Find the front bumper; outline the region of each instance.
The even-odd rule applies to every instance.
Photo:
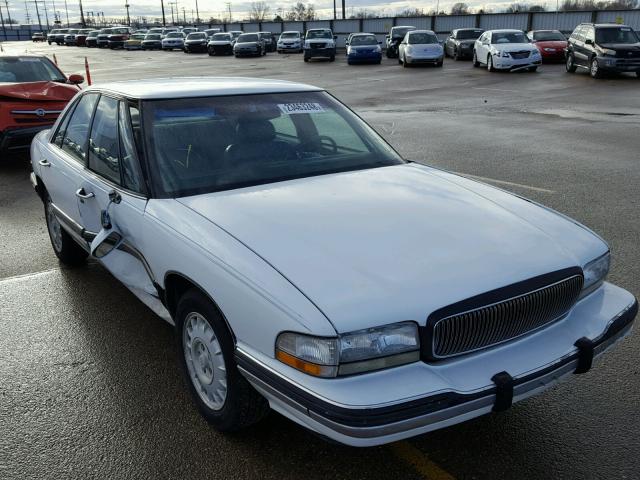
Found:
[[[541,56],[530,56],[526,58],[520,59],[515,59],[511,57],[500,57],[496,55],[493,55],[493,66],[495,69],[506,70],[527,69],[526,68],[542,65],[542,60]]]
[[[236,349],[236,360],[241,373],[269,402],[272,408],[301,425],[333,440],[353,446],[372,446],[392,442],[456,424],[487,413],[508,408],[511,404],[541,392],[573,373],[582,373],[590,368],[592,359],[599,356],[631,331],[633,321],[638,311],[638,303],[630,293],[606,283],[602,288],[579,302],[565,319],[540,331],[477,355],[471,354],[457,360],[436,364],[416,363],[383,371],[349,377],[320,380],[282,370],[282,366],[265,360],[241,345]],[[372,403],[379,398],[397,396],[425,385],[431,390],[426,394],[392,402]],[[468,382],[469,388],[456,388],[458,381]],[[505,385],[503,373],[509,380]]]
[[[229,44],[225,45],[209,45],[207,50],[215,54],[225,55],[229,55],[233,54],[233,46]]]
[[[410,64],[432,64],[434,65],[443,62],[443,55],[433,56],[423,56],[409,55],[405,55],[406,61]]]
[[[244,56],[259,56],[261,52],[257,49],[234,49],[233,54],[234,52],[234,55],[239,57]]]
[[[0,153],[6,152],[27,150],[30,147],[32,139],[41,131],[51,128],[51,124],[47,124],[45,125],[38,125],[37,127],[21,128],[7,130],[3,132],[0,132]]]
[[[561,48],[557,48],[554,52],[547,51],[543,49],[539,50],[543,61],[558,62],[565,62],[565,50]]]
[[[304,53],[305,57],[310,58],[318,57],[329,58],[334,57],[336,53],[335,47],[328,48],[304,48]]]
[[[207,45],[205,44],[185,44],[185,49],[191,52],[207,52]]]
[[[97,47],[100,48],[104,48],[108,47],[108,40],[104,39],[98,39],[96,42]]]
[[[108,47],[113,49],[116,48],[120,48],[124,47],[125,43],[125,40],[108,40],[107,45],[108,43]]]
[[[616,73],[633,72],[640,72],[640,57],[630,58],[608,57],[600,56],[597,57],[599,68],[604,71]]]
[[[382,52],[374,52],[376,53],[358,54],[351,54],[347,55],[347,59],[349,63],[365,63],[380,62],[382,58]]]

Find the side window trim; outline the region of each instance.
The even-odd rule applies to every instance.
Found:
[[[107,95],[101,93],[100,97],[96,102],[92,115],[89,127],[89,132],[87,136],[87,141],[85,148],[86,156],[85,154],[86,161],[85,168],[94,175],[106,182],[112,185],[116,185],[118,188],[122,188],[122,174],[120,164],[121,153],[120,144],[120,134],[118,124],[119,124],[118,117],[118,109],[121,98],[119,96],[106,94]],[[119,180],[117,183],[96,171],[89,166],[89,144],[91,137],[97,109],[103,96],[111,98],[118,102],[116,110],[116,133],[118,148],[118,158]]]
[[[67,120],[68,119],[70,120],[77,106],[84,95],[79,95],[69,107],[65,113],[65,115],[61,117],[56,129],[51,135],[49,139],[49,143],[57,144],[55,142],[56,138],[60,132],[61,129]]]
[[[118,108],[118,140],[119,150],[120,172],[120,188],[134,195],[142,196],[146,198],[148,197],[148,184],[142,168],[142,163],[139,157],[136,142],[135,136],[133,133],[133,124],[130,113],[130,101],[120,97]],[[124,179],[124,169],[122,165],[123,156],[124,158],[122,135],[121,128],[129,128],[129,132],[134,143],[134,152],[133,150],[134,158],[132,161],[135,165],[136,169],[141,181],[141,191],[137,192],[126,187]],[[120,121],[120,114],[121,110],[124,111],[126,125],[123,126]]]

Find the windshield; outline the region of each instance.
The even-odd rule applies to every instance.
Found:
[[[352,37],[350,41],[350,46],[367,45],[378,45],[377,38],[373,35],[358,35]]]
[[[408,31],[414,30],[414,27],[396,27],[392,28],[391,33],[392,38],[404,38],[404,37]]]
[[[475,39],[479,38],[479,36],[484,32],[481,30],[463,30],[457,32],[456,38],[460,40]]]
[[[159,34],[148,34],[144,37],[145,39],[146,40],[160,40],[162,36]]]
[[[112,33],[112,30],[110,29],[104,29],[100,31],[100,33],[101,35],[110,34]]]
[[[231,36],[230,34],[222,33],[217,33],[213,35],[212,40],[217,41],[229,41],[231,40]]]
[[[495,32],[492,34],[491,43],[494,44],[519,43],[529,43],[527,38],[523,32]]]
[[[283,39],[299,38],[300,36],[300,34],[296,32],[285,32],[280,35],[280,38]]]
[[[147,101],[143,101],[143,124],[145,129],[153,184],[160,197],[174,198],[331,173],[400,164],[404,161],[372,130],[339,102],[325,92],[303,92],[299,93],[269,94]]]
[[[188,35],[187,39],[190,40],[195,40],[199,39],[201,40],[206,39],[206,34],[204,33],[192,33]]]
[[[322,30],[323,31],[317,30],[312,30],[307,32],[306,37],[308,39],[331,39],[332,35],[330,31]]]
[[[144,34],[133,34],[131,38],[135,40],[140,40],[145,39],[146,35]]]
[[[67,81],[64,76],[47,58],[31,57],[0,57],[0,82],[15,82],[19,83],[26,82],[54,81],[58,82]]]
[[[183,37],[182,33],[178,32],[171,32],[166,35],[167,38],[183,38]]]
[[[537,41],[566,41],[566,37],[559,31],[541,31],[533,33],[533,39]]]
[[[637,35],[630,27],[615,27],[611,28],[596,28],[596,43],[601,44],[630,44],[639,42]]]
[[[93,37],[95,37],[100,34],[100,31],[93,31],[91,32],[90,32],[88,36]]]
[[[70,30],[66,33],[70,35],[78,33],[79,30],[75,30],[74,29]]]
[[[237,41],[238,43],[251,42],[258,42],[258,35],[256,34],[243,34],[238,37]]]
[[[154,28],[150,29],[148,33],[162,33],[163,29],[161,28]]]
[[[429,33],[411,33],[408,38],[408,43],[413,45],[418,44],[439,44],[438,40],[435,34]]]

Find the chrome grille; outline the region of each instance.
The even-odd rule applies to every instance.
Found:
[[[434,323],[431,333],[432,343],[432,357],[441,359],[467,353],[498,344],[525,334],[558,320],[568,312],[577,300],[583,285],[583,276],[575,275],[542,288],[496,303],[446,317]]]

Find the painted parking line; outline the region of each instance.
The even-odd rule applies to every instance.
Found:
[[[499,185],[503,185],[526,189],[538,192],[555,194],[556,192],[552,190],[534,186],[512,182],[485,177],[468,174],[460,172],[451,172],[458,175],[472,179],[481,181],[489,183],[494,183]]]
[[[22,274],[3,278],[0,278],[0,284],[13,282],[25,279],[35,278],[47,275],[51,273],[58,272],[60,271],[60,268],[54,268],[50,269],[33,273]]]
[[[455,477],[446,471],[430,459],[427,454],[419,450],[410,443],[406,441],[401,441],[391,444],[389,447],[396,457],[408,464],[426,480],[455,480]]]
[[[472,87],[472,89],[479,90],[484,90],[500,92],[513,92],[517,93],[522,91],[517,90],[503,89],[499,88],[479,87]]]

